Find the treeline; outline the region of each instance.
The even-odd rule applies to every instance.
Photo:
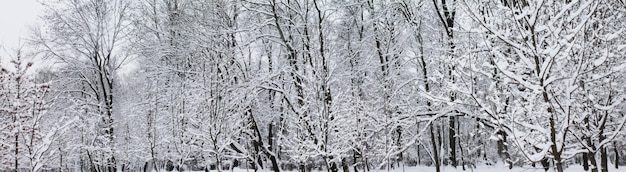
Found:
[[[339,171],[371,171],[421,165],[434,167],[449,166],[468,170],[482,165],[533,166],[561,172],[570,165],[581,164],[586,171],[608,171],[626,163],[624,135],[626,88],[626,26],[624,1],[614,0],[581,1],[477,0],[277,0],[61,0],[44,3],[43,24],[31,35],[27,48],[17,52],[9,64],[1,64],[0,83],[0,171],[100,171],[223,170],[238,167],[258,170]]]

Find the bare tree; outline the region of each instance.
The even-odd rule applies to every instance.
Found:
[[[83,136],[89,138],[82,143],[92,170],[116,171],[117,166],[116,155],[115,112],[116,90],[118,86],[117,71],[126,60],[126,56],[120,52],[121,48],[125,41],[128,22],[129,3],[125,1],[113,1],[91,0],[89,1],[62,1],[50,4],[45,4],[48,14],[45,18],[48,25],[48,34],[39,33],[37,42],[43,47],[47,57],[60,64],[58,67],[62,69],[65,76],[69,82],[65,84],[69,87],[67,95],[76,101],[75,106],[82,107],[86,113],[76,112],[86,124],[86,130]]]

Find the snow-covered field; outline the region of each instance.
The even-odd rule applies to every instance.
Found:
[[[514,167],[513,169],[509,169],[505,166],[480,166],[474,169],[467,169],[464,171],[460,168],[446,167],[442,167],[442,172],[544,172],[545,170],[539,166],[535,167],[527,166],[529,167]],[[417,167],[407,167],[403,170],[404,169],[395,169],[391,172],[435,172],[435,168],[426,166],[421,166]],[[565,169],[565,172],[585,172],[582,166],[577,165],[571,166]],[[618,169],[611,168],[608,170],[612,172],[615,171],[622,171],[626,172],[626,167]],[[554,171],[554,169],[549,169],[550,172]]]
[[[443,172],[544,172],[544,169],[539,167],[530,167],[532,166],[524,167],[514,167],[513,169],[509,169],[505,166],[497,166],[478,166],[477,168],[471,169],[462,170],[462,168],[457,168],[445,166],[440,170]],[[424,166],[419,166],[417,167],[411,167],[397,168],[388,171],[390,172],[434,172],[436,171],[434,167]],[[581,165],[571,165],[564,169],[565,172],[586,172]],[[244,169],[236,168],[232,170],[226,170],[223,172],[255,172],[251,169]],[[609,172],[626,172],[626,165],[618,169],[612,168],[614,167],[609,167]],[[373,170],[370,172],[387,172],[387,170]],[[266,170],[258,170],[258,172],[268,172],[272,170],[268,169]],[[550,168],[548,171],[552,172],[555,170]],[[297,172],[295,171],[284,171],[287,172]],[[324,170],[319,172],[325,172]]]

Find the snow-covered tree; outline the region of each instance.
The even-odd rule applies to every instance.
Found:
[[[62,83],[65,87],[64,99],[71,101],[74,108],[73,114],[79,117],[80,121],[77,125],[75,133],[79,133],[80,141],[81,157],[88,165],[89,169],[115,171],[118,165],[116,158],[116,133],[115,129],[117,125],[115,119],[119,117],[116,103],[119,85],[117,71],[127,61],[127,56],[121,52],[121,47],[125,42],[128,28],[129,6],[128,1],[108,1],[95,0],[91,1],[61,1],[45,4],[47,13],[44,17],[46,24],[45,30],[37,35],[37,43],[43,47],[43,51],[48,58],[59,65],[53,66],[60,69],[59,75],[67,82]]]
[[[553,167],[560,172],[575,162],[592,171],[607,171],[610,159],[616,164],[623,163],[625,60],[623,2],[606,0],[591,1],[467,0],[240,0],[59,0],[44,3],[43,28],[34,36],[32,48],[46,57],[48,66],[30,68],[26,60],[3,66],[0,94],[1,111],[0,170],[21,168],[34,170],[140,171],[231,170],[235,167],[277,171],[289,170],[364,171],[389,170],[416,165],[429,165],[440,171],[446,166],[466,170],[480,165],[533,166]]]
[[[621,32],[614,30],[601,30],[595,29],[606,21],[618,21],[610,17],[603,16],[601,8],[612,8],[599,1],[569,1],[561,2],[533,1],[502,1],[500,2],[480,2],[478,4],[495,7],[482,11],[467,6],[474,19],[487,36],[479,49],[487,51],[486,55],[490,60],[468,67],[474,70],[478,69],[476,75],[487,77],[490,83],[472,94],[478,105],[505,134],[499,137],[510,137],[510,144],[514,145],[526,159],[532,162],[542,162],[546,165],[548,159],[553,160],[555,169],[559,172],[563,171],[565,161],[582,151],[596,153],[597,149],[588,142],[576,147],[575,138],[581,139],[579,132],[581,123],[588,127],[599,127],[594,129],[588,128],[582,130],[594,133],[582,138],[600,137],[599,140],[604,140],[603,123],[595,121],[597,125],[589,126],[589,119],[608,119],[610,115],[601,115],[596,107],[619,105],[623,99],[609,86],[604,89],[598,89],[607,84],[613,85],[610,79],[623,73],[623,59],[618,58],[623,51],[619,44],[611,43]],[[594,99],[599,94],[607,99]],[[591,84],[596,92],[587,90]],[[494,14],[503,15],[508,17],[495,17]],[[589,51],[588,46],[593,46],[594,50]],[[624,117],[614,116],[619,119]]]

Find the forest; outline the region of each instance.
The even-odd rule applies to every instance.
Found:
[[[606,172],[626,167],[626,1],[622,0],[55,0],[41,2],[44,8],[41,25],[33,28],[24,46],[0,63],[0,171],[82,171],[103,172],[126,171],[229,171],[235,168],[252,171],[347,172],[389,171],[406,167],[426,166],[439,172],[448,167],[471,171],[482,166],[504,166],[509,169],[523,167],[562,172],[572,168],[594,172]]]

